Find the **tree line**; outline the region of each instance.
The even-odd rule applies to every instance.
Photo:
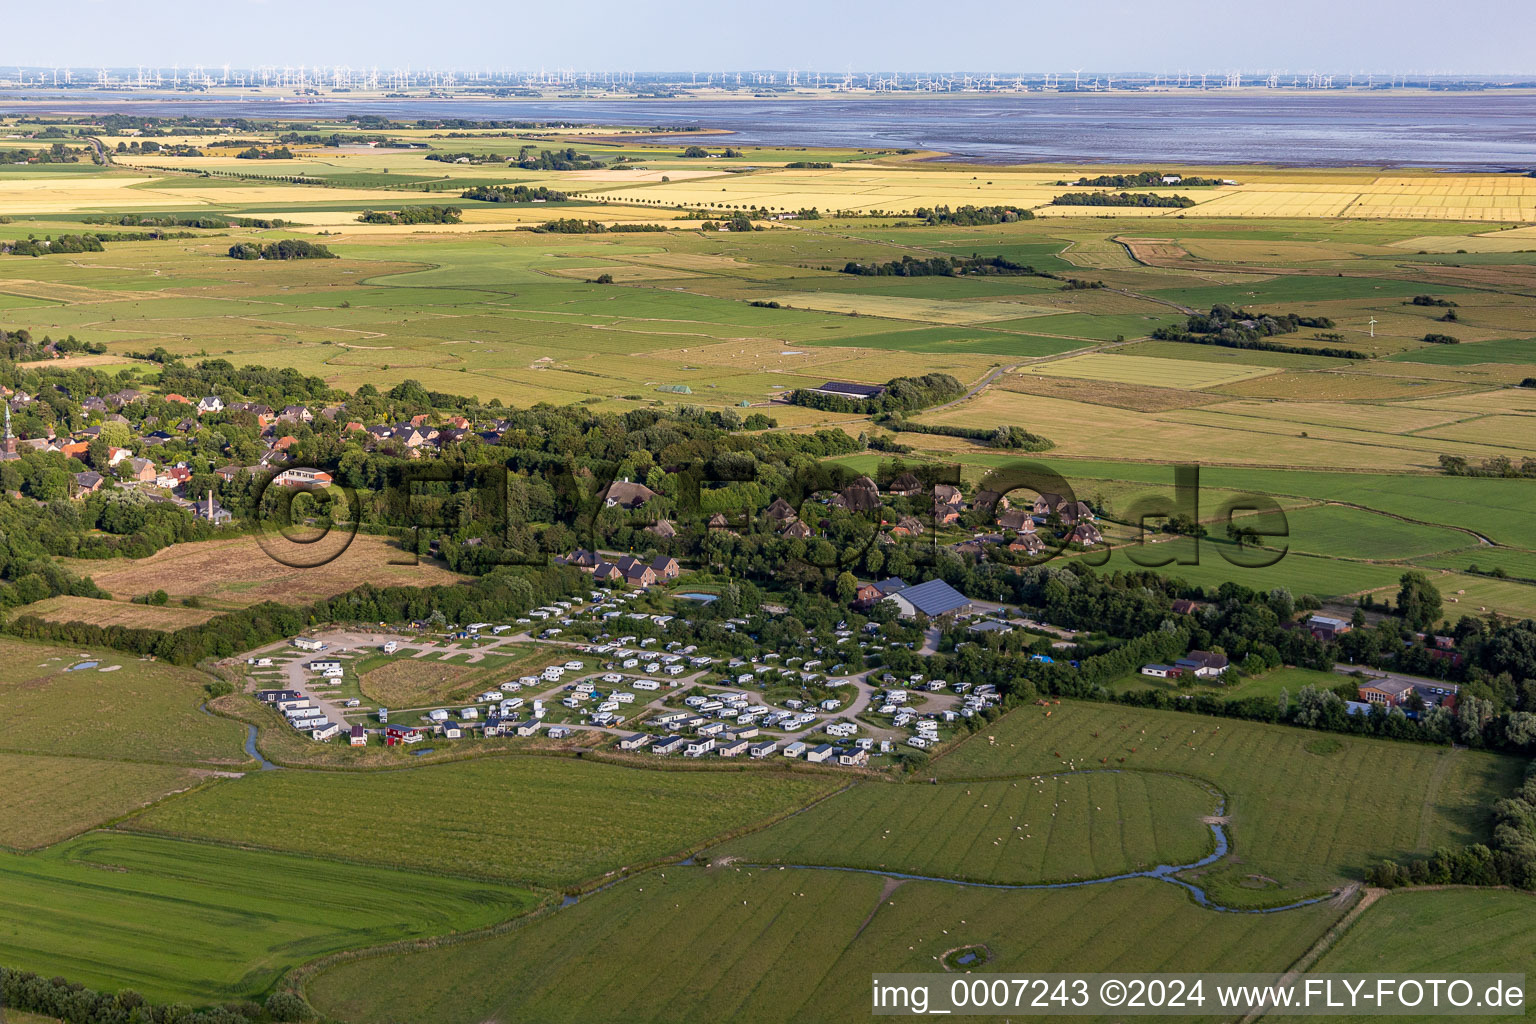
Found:
[[[563,202],[568,200],[567,194],[541,186],[518,185],[514,186],[498,185],[492,186],[480,185],[465,189],[459,198],[488,202],[527,203],[536,202]]]
[[[1193,199],[1178,195],[1167,196],[1151,193],[1070,192],[1059,195],[1050,200],[1052,205],[1092,207],[1186,208],[1196,205]]]
[[[406,206],[397,211],[379,211],[366,209],[356,218],[359,222],[373,224],[401,224],[405,225],[435,223],[440,224],[454,224],[462,221],[462,208],[439,205],[420,205],[418,206]]]

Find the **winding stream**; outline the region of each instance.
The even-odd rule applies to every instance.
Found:
[[[1105,884],[1140,878],[1148,878],[1167,882],[1185,889],[1201,907],[1224,913],[1259,914],[1278,913],[1324,902],[1335,897],[1332,893],[1279,906],[1256,908],[1233,907],[1218,902],[1201,886],[1176,876],[1181,872],[1211,865],[1227,855],[1231,845],[1224,827],[1218,820],[1208,823],[1215,841],[1214,851],[1199,859],[1185,864],[1166,864],[1143,870],[1065,882],[1016,884],[980,882],[900,872],[883,869],[809,864],[781,864],[737,862],[738,866],[759,869],[790,868],[861,873],[905,880],[932,882],[959,886],[1003,890],[1058,890]],[[1222,818],[1225,814],[1227,799],[1217,791],[1205,786],[1218,799],[1211,818]],[[1086,772],[1051,772],[1052,776],[1086,774],[1106,770],[1092,769]]]
[[[276,770],[280,767],[264,758],[257,748],[256,743],[258,735],[258,728],[254,725],[246,724],[247,735],[244,744],[244,751],[252,759],[258,762],[260,770]],[[198,705],[198,710],[211,717],[218,717],[208,709],[205,702]]]

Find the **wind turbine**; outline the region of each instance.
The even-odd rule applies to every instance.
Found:
[[[1369,331],[1369,336],[1374,339],[1374,328],[1378,321],[1373,317],[1368,321]]]
[[[1080,82],[1080,75],[1082,68],[1073,69],[1074,75],[1074,92],[1077,92]]]

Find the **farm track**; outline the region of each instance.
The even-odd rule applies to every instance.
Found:
[[[1370,906],[1387,894],[1387,889],[1365,888],[1362,896],[1344,916],[1337,922],[1282,975],[1282,983],[1292,983],[1297,976],[1315,965],[1321,958],[1349,929]],[[1252,1024],[1267,1014],[1261,1010],[1242,1017],[1239,1024]],[[1358,885],[1340,893],[1339,899],[1343,901],[1351,897],[1361,889]]]

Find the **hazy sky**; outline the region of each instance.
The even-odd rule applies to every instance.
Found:
[[[52,0],[0,0],[0,65],[324,64],[513,69],[549,68],[667,70],[770,68],[892,70],[1188,70],[1536,72],[1536,0],[1281,0],[1151,4],[1141,0],[773,0],[745,3],[728,0],[579,0],[575,2],[348,0]]]

